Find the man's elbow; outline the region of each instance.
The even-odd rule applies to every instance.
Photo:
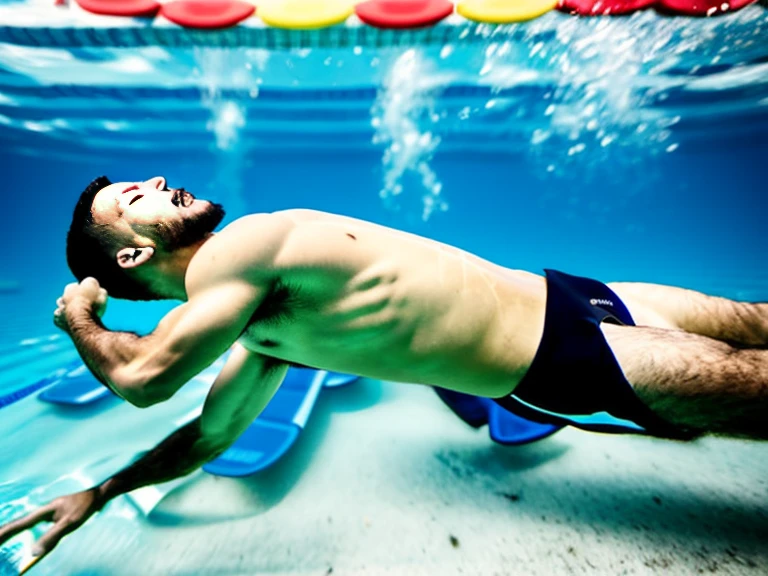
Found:
[[[173,395],[166,392],[167,388],[153,383],[149,381],[142,381],[132,377],[118,374],[112,380],[113,390],[124,400],[134,406],[140,408],[147,408],[167,400]]]
[[[142,389],[133,389],[127,392],[123,398],[132,405],[139,408],[147,408],[166,401],[171,397],[171,395],[150,387],[147,387]]]
[[[155,394],[150,394],[145,391],[136,391],[132,390],[124,395],[123,399],[132,405],[138,408],[147,408],[167,400],[167,397],[161,397]]]

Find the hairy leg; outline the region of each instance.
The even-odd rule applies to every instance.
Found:
[[[768,303],[754,303],[733,301],[722,297],[711,296],[692,290],[669,286],[644,283],[612,283],[607,284],[626,304],[638,324],[664,328],[673,328],[705,336],[744,347],[768,347]]]
[[[603,324],[603,332],[624,374],[640,399],[661,417],[672,423],[700,432],[768,440],[768,350],[746,349],[735,348],[724,342],[684,331],[640,326],[623,326]]]

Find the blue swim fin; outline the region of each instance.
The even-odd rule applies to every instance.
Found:
[[[478,428],[488,423],[488,414],[491,402],[491,399],[466,394],[438,387],[433,388],[442,401],[460,418],[466,423],[474,428]]]
[[[518,445],[528,443],[542,439],[560,430],[561,426],[541,423],[523,418],[503,408],[490,399],[466,394],[437,387],[433,387],[437,394],[446,405],[460,418],[469,425],[476,429],[488,423],[490,437],[494,442],[505,445]]]
[[[489,432],[491,439],[500,444],[507,445],[519,445],[537,441],[553,434],[564,427],[557,425],[535,422],[512,413],[496,403],[491,402],[489,412]]]

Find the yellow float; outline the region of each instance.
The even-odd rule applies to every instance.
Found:
[[[482,23],[501,24],[507,24],[531,20],[541,16],[557,7],[559,0],[462,0],[457,4],[456,11],[465,18]]]
[[[344,23],[354,12],[355,0],[281,0],[265,3],[257,3],[257,15],[268,25],[279,28],[294,29],[317,29]]]

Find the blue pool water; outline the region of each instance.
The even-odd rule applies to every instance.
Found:
[[[2,198],[0,297],[0,396],[16,393],[78,357],[51,322],[55,301],[71,278],[64,259],[64,239],[76,197],[93,177],[104,174],[114,181],[131,181],[161,175],[201,197],[224,203],[230,220],[241,214],[300,207],[329,211],[374,221],[450,243],[506,266],[540,272],[545,266],[601,279],[667,283],[743,300],[768,301],[768,190],[763,172],[768,156],[768,10],[758,5],[712,21],[644,15],[615,19],[570,19],[558,14],[481,40],[449,46],[285,50],[194,48],[34,48],[0,43],[0,155]],[[0,410],[0,523],[33,504],[105,477],[173,429],[170,423],[202,398],[193,392],[157,416],[145,434],[89,445],[89,438],[106,432],[93,412],[71,416],[39,411],[33,395]],[[740,535],[750,570],[768,565],[756,542],[766,535],[765,484],[746,474],[744,490],[761,504],[727,521],[754,526]],[[147,333],[173,304],[111,302],[104,322],[111,328]],[[106,556],[84,567],[63,554],[39,573],[129,574]],[[288,559],[281,565],[246,564],[221,572],[209,567],[199,573],[253,573],[254,567],[293,574]],[[388,562],[373,555],[367,573],[435,573],[408,558],[408,570],[374,571]],[[126,406],[114,407],[110,417],[142,426]],[[726,482],[733,463],[715,464],[713,485]],[[112,538],[124,561],[139,543]],[[124,509],[111,520],[119,527],[136,516]],[[665,458],[686,458],[653,445]],[[619,573],[611,563],[600,565],[604,573]],[[749,453],[765,459],[765,450],[751,447]],[[353,565],[344,574],[364,573]],[[725,573],[739,573],[736,562]]]

